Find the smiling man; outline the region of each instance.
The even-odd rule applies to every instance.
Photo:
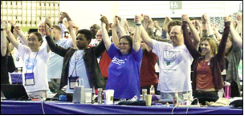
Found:
[[[148,46],[152,48],[154,53],[158,56],[159,60],[160,71],[159,72],[159,79],[158,88],[161,92],[161,98],[163,99],[172,101],[174,96],[176,92],[178,93],[178,97],[180,102],[183,101],[183,94],[187,95],[190,99],[192,95],[191,80],[191,75],[190,77],[191,71],[191,64],[193,60],[193,59],[188,50],[184,44],[184,40],[183,33],[181,27],[182,26],[173,26],[170,33],[170,39],[172,42],[172,44],[166,43],[167,42],[162,42],[151,39],[145,30],[143,26],[141,26],[141,36],[144,41]]]
[[[73,47],[75,48],[64,48],[55,44],[52,38],[47,38],[47,42],[50,47],[51,51],[63,57],[65,57],[64,58],[61,77],[60,89],[62,89],[67,84],[66,93],[73,93],[74,89],[74,86],[79,85],[81,84],[79,83],[78,85],[77,81],[83,79],[83,86],[86,88],[94,88],[92,87],[99,88],[104,88],[105,86],[104,80],[101,74],[97,60],[97,57],[101,56],[105,49],[104,43],[103,41],[97,46],[88,48],[88,46],[91,41],[92,35],[91,31],[86,29],[83,29],[78,31],[78,33],[76,37],[76,46]],[[74,33],[74,29],[70,29],[70,33]],[[73,35],[72,38],[74,38]]]

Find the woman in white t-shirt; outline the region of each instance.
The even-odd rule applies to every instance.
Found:
[[[42,44],[42,37],[40,33],[36,32],[31,33],[28,38],[27,40],[28,42],[28,46],[20,44],[21,43],[17,42],[13,35],[6,26],[6,31],[9,38],[11,42],[16,48],[18,51],[20,56],[23,60],[24,63],[22,75],[23,84],[25,88],[27,93],[30,97],[31,98],[41,98],[46,99],[47,95],[47,92],[49,88],[48,86],[47,71],[47,64],[49,56],[48,52],[50,51],[47,45],[44,49],[40,49],[40,45]],[[25,37],[22,38],[26,39]]]

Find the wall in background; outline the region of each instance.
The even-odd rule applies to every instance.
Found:
[[[89,27],[93,24],[96,24],[101,25],[100,18],[100,14],[104,15],[108,18],[109,22],[110,22],[114,21],[112,20],[115,15],[118,14],[118,1],[60,1],[60,8],[61,12],[64,11],[66,11],[74,21],[80,28],[91,28]]]
[[[172,9],[171,11],[170,8],[170,1],[119,1],[118,4],[118,14],[124,18],[134,18],[135,14],[148,14],[153,18],[165,18],[166,16],[173,17],[179,17],[183,14],[187,14],[191,17],[200,17],[202,13],[206,13],[210,16],[224,16],[238,11],[239,10],[234,11],[235,9],[233,8],[238,7],[240,7],[233,1],[182,1],[182,9],[180,10],[174,10],[174,14]]]

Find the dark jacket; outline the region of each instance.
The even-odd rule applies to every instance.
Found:
[[[213,80],[216,92],[224,87],[224,84],[223,79],[221,73],[223,69],[224,54],[226,45],[227,38],[230,30],[230,23],[226,23],[225,26],[224,32],[222,38],[222,39],[219,46],[218,47],[218,52],[215,56],[210,59],[210,67],[212,72]],[[198,63],[199,62],[203,59],[206,58],[200,54],[192,45],[191,38],[190,40],[189,34],[187,30],[187,25],[183,23],[182,28],[184,36],[184,42],[187,48],[194,59],[192,67],[193,68],[192,79],[192,88],[194,92],[196,89],[196,71]]]
[[[91,88],[93,84],[95,88],[105,88],[105,83],[100,70],[99,65],[97,61],[97,57],[101,56],[102,54],[105,50],[104,42],[102,41],[97,47],[93,47],[85,49],[83,57],[86,67],[88,74],[90,86]],[[50,36],[47,36],[46,39],[51,51],[63,57],[64,57],[62,70],[61,79],[60,89],[62,89],[67,83],[69,67],[69,62],[72,56],[77,49],[72,48],[68,48],[66,49],[57,45]]]

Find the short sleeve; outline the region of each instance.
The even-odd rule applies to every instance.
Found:
[[[153,48],[152,52],[156,54],[157,55],[159,55],[162,51],[163,53],[164,47],[166,47],[170,45],[169,43],[161,42],[154,40],[152,40]]]
[[[114,44],[113,42],[110,47],[107,52],[107,53],[110,57],[112,59],[115,55],[119,54],[120,51]]]
[[[26,53],[29,53],[27,54],[31,53],[31,49],[30,48],[26,46],[21,44],[20,42],[18,45],[18,50],[19,54],[23,60]]]
[[[140,46],[140,49],[136,52],[133,48],[131,52],[131,53],[133,56],[135,60],[140,61],[142,60],[143,56],[143,52]]]

